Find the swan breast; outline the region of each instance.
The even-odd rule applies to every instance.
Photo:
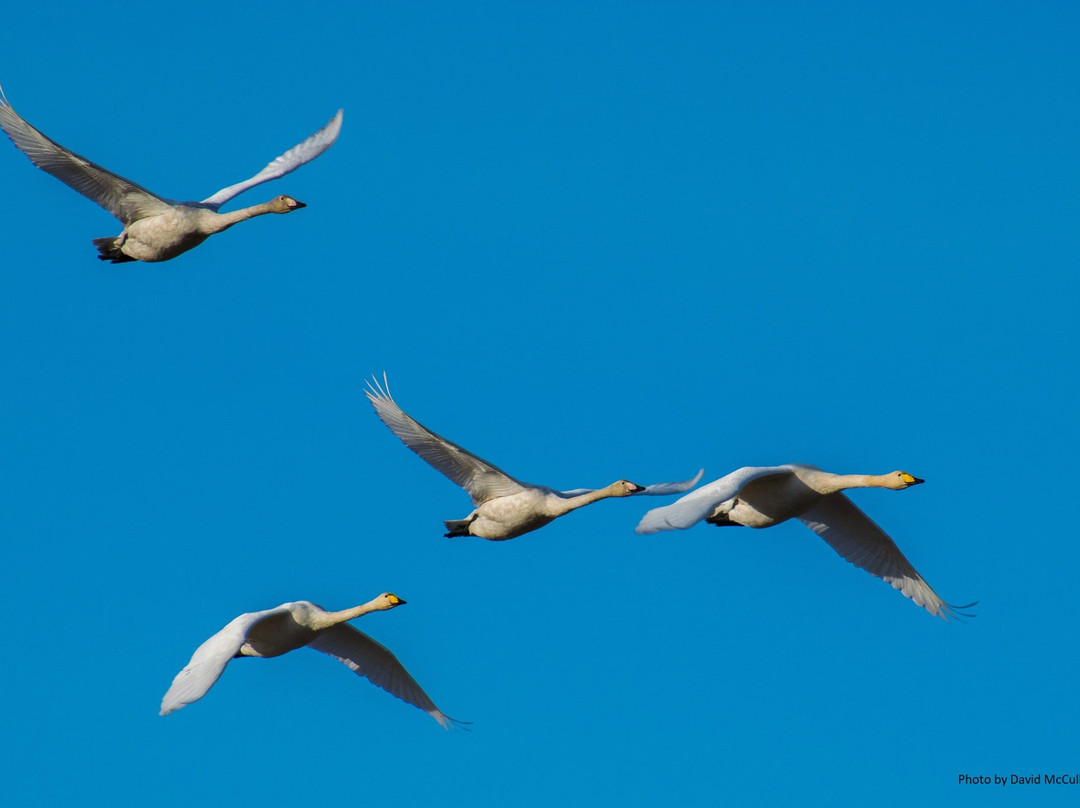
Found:
[[[304,607],[294,604],[292,610],[272,614],[255,623],[249,630],[240,651],[241,656],[273,657],[279,656],[307,645],[318,636],[318,632],[310,626],[310,614]]]
[[[552,521],[562,512],[557,509],[561,499],[554,493],[535,488],[530,488],[514,494],[495,498],[483,503],[474,512],[475,518],[470,527],[470,532],[474,535],[493,540],[510,539],[544,526]]]
[[[718,505],[709,518],[724,517],[735,523],[752,528],[770,527],[802,514],[814,506],[822,496],[793,474],[780,474],[752,480],[741,489],[736,497]]]
[[[128,225],[124,231],[123,252],[134,259],[151,262],[168,260],[202,243],[214,232],[213,221],[219,215],[205,208],[186,205],[176,205],[167,212],[137,220]]]

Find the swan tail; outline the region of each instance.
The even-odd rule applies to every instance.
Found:
[[[471,520],[445,520],[444,524],[448,532],[445,535],[445,537],[463,537],[471,535],[468,528]]]
[[[718,526],[741,526],[740,523],[731,520],[727,514],[722,512],[713,514],[706,518],[706,523]]]
[[[97,248],[99,252],[98,260],[109,261],[113,263],[121,263],[137,260],[123,253],[120,248],[120,237],[93,238],[93,243]]]

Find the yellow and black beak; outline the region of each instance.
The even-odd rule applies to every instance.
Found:
[[[915,477],[905,472],[906,473],[902,473],[902,480],[910,486],[921,484],[925,482],[925,480]]]

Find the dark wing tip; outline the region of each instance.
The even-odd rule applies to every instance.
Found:
[[[978,605],[979,601],[974,601],[970,603],[962,605],[956,605],[944,603],[943,604],[940,616],[948,622],[951,619],[962,623],[966,621],[962,618],[973,619],[978,615],[964,611]]]
[[[456,719],[445,714],[438,710],[436,715],[432,716],[446,729],[461,732],[472,732],[471,728],[472,722]]]

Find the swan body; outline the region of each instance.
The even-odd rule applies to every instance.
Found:
[[[557,518],[579,508],[605,498],[629,496],[635,494],[648,494],[648,488],[621,479],[604,488],[574,495],[522,482],[523,490],[512,494],[497,497],[478,503],[478,507],[463,520],[450,520],[445,522],[448,537],[473,535],[491,540],[510,539],[542,527]]]
[[[327,611],[308,601],[288,602],[271,609],[240,615],[207,640],[196,650],[188,664],[174,679],[161,704],[160,715],[166,715],[202,698],[221,675],[231,659],[241,657],[274,657],[307,646],[333,657],[384,690],[428,713],[443,726],[448,728],[455,722],[441,712],[393,654],[379,643],[346,623],[351,620],[374,611],[389,610],[407,602],[390,593],[385,593],[367,603],[338,612]]]
[[[702,520],[718,526],[770,527],[796,517],[831,545],[836,552],[850,562],[885,581],[932,614],[947,620],[973,604],[957,607],[943,602],[917,572],[892,540],[842,492],[852,488],[872,487],[900,490],[925,482],[904,471],[896,471],[883,475],[837,475],[803,463],[766,467],[744,467],[698,489],[667,506],[648,511],[636,528],[638,534],[648,534],[671,529],[685,529]]]
[[[537,529],[578,508],[606,498],[636,495],[664,495],[686,492],[702,477],[703,470],[690,480],[656,484],[646,487],[621,479],[604,488],[563,491],[518,481],[495,466],[431,431],[405,413],[392,398],[388,390],[374,380],[366,394],[380,418],[405,445],[469,493],[475,508],[465,519],[445,521],[448,537],[475,536],[496,541],[510,539]]]
[[[269,163],[263,170],[246,180],[224,188],[200,202],[181,202],[165,199],[128,180],[97,165],[53,141],[31,125],[14,110],[0,88],[0,126],[18,148],[36,165],[103,207],[119,219],[125,227],[119,236],[94,239],[100,259],[118,263],[135,260],[153,262],[168,260],[199,245],[210,236],[245,220],[268,213],[284,214],[306,206],[291,197],[282,194],[269,202],[226,213],[218,212],[223,204],[249,188],[283,176],[320,155],[334,143],[340,131],[344,112],[340,110],[325,127]]]

